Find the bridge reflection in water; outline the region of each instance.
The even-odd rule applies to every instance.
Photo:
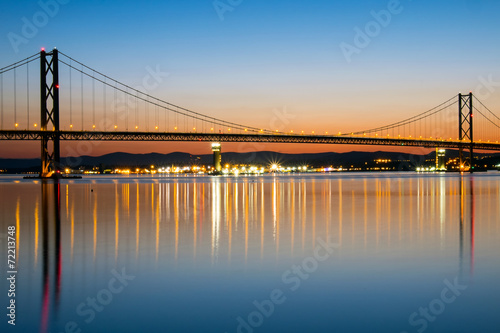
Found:
[[[67,312],[60,316],[61,308],[73,307],[95,292],[95,288],[108,278],[110,269],[124,267],[131,271],[150,271],[155,274],[178,269],[205,271],[227,267],[244,270],[304,258],[314,249],[318,238],[329,239],[340,244],[341,257],[346,261],[369,257],[374,253],[384,253],[389,257],[407,251],[410,260],[443,255],[448,258],[446,264],[454,267],[463,278],[472,278],[474,271],[475,239],[487,240],[486,232],[495,230],[498,207],[490,202],[498,199],[500,188],[497,182],[486,187],[484,177],[437,176],[415,177],[402,174],[385,177],[363,174],[352,176],[320,176],[237,178],[171,178],[90,180],[83,183],[64,180],[14,184],[1,195],[6,207],[17,207],[7,211],[6,220],[16,219],[18,226],[19,265],[26,270],[31,266],[33,274],[26,275],[23,288],[35,288],[41,282],[39,306],[30,296],[31,309],[40,308],[40,330],[48,333],[53,323],[67,322]],[[476,208],[478,195],[482,200],[478,204],[486,209]]]

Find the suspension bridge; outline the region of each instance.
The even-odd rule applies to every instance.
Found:
[[[60,142],[65,141],[192,141],[217,143],[238,142],[380,145],[432,148],[459,149],[461,171],[473,171],[475,150],[500,150],[500,118],[471,93],[454,96],[439,105],[409,118],[386,125],[360,131],[333,134],[298,131],[287,132],[236,123],[191,110],[160,99],[116,80],[55,49],[48,53],[43,48],[41,52],[0,69],[0,140],[37,140],[41,142],[41,177],[49,177],[60,171]],[[38,63],[39,67],[34,72],[32,63]],[[468,150],[468,158],[463,154]]]

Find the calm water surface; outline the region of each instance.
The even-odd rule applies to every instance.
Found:
[[[25,332],[419,332],[500,332],[500,172],[462,176],[456,174],[422,175],[411,173],[271,176],[249,177],[97,177],[44,183],[12,176],[0,176],[0,239],[2,247],[0,265],[3,277],[7,271],[7,226],[16,226],[17,271],[16,292],[16,327],[7,324],[8,282],[2,278],[2,331]]]

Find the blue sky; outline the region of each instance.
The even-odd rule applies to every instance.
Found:
[[[61,1],[57,13],[15,49],[9,39],[10,32],[22,37],[23,17],[33,23],[33,16],[44,9],[35,1],[4,2],[1,14],[0,63],[6,65],[39,51],[42,46],[48,49],[54,47],[94,68],[131,85],[139,84],[145,75],[145,68],[158,66],[171,75],[152,93],[177,104],[205,113],[259,127],[267,127],[273,109],[286,108],[295,115],[289,126],[306,130],[331,130],[347,131],[360,129],[360,118],[369,124],[405,118],[439,104],[460,91],[474,90],[480,83],[479,78],[491,76],[495,82],[500,82],[500,47],[498,43],[500,2],[492,0],[399,1],[399,14],[392,14],[390,22],[372,37],[368,46],[362,48],[347,61],[340,47],[342,43],[354,45],[355,28],[365,29],[374,19],[371,11],[379,12],[387,9],[391,1],[293,1],[233,0],[234,7],[226,0],[219,1],[233,10],[224,12],[222,21],[212,1]],[[500,91],[492,94],[485,102],[493,108],[500,106]]]

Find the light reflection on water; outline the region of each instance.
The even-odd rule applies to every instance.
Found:
[[[409,315],[439,296],[443,280],[457,277],[469,286],[469,290],[426,329],[430,332],[450,331],[459,332],[477,331],[478,325],[469,315],[481,313],[483,320],[482,332],[492,330],[500,324],[494,313],[499,301],[486,297],[500,294],[495,281],[500,277],[499,248],[500,184],[497,173],[472,176],[395,174],[306,175],[247,177],[100,177],[54,182],[22,181],[15,177],[0,178],[3,233],[9,224],[17,226],[18,280],[18,326],[25,331],[63,331],[66,324],[72,321],[84,332],[198,331],[237,332],[238,317],[244,318],[255,309],[251,302],[265,299],[274,288],[284,289],[282,273],[313,254],[319,238],[339,244],[336,253],[305,280],[299,290],[288,294],[287,301],[254,330],[259,332],[300,331],[416,331],[420,327],[408,324]],[[76,308],[105,287],[113,276],[112,270],[124,269],[136,278],[87,324],[88,317],[77,313]]]

